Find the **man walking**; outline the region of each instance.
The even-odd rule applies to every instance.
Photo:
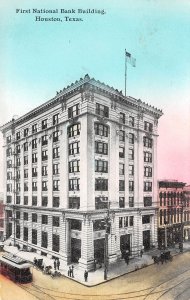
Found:
[[[88,280],[88,273],[85,269],[84,276],[85,282],[89,281]]]
[[[56,270],[56,260],[54,260],[54,270]]]
[[[57,268],[59,271],[60,263],[59,259],[57,259],[57,260]]]

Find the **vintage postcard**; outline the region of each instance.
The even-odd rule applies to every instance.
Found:
[[[190,100],[190,0],[101,0],[94,1],[80,0],[30,0],[1,0],[0,8],[0,171],[0,300],[57,300],[61,299],[94,300],[156,299],[165,300],[190,300]]]

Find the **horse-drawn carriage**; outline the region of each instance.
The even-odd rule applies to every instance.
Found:
[[[170,252],[171,251],[166,251],[164,252],[163,252],[159,255],[161,256],[152,256],[152,259],[155,261],[153,262],[159,264],[160,261],[163,265],[164,262],[171,261],[173,260],[173,258]]]

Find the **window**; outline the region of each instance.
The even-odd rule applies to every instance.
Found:
[[[82,227],[81,222],[80,220],[71,219],[70,222],[71,230],[76,230],[81,231]]]
[[[58,175],[59,173],[59,164],[53,164],[53,175]]]
[[[95,172],[109,173],[108,172],[108,163],[107,161],[99,160],[95,160]]]
[[[150,223],[150,215],[143,215],[142,218],[142,224],[146,224]]]
[[[24,130],[24,137],[27,137],[29,132],[29,130],[30,129],[26,128]]]
[[[134,197],[129,197],[129,207],[134,207]]]
[[[16,135],[16,140],[19,140],[20,138],[20,132],[17,132]]]
[[[125,165],[123,163],[119,163],[119,175],[124,175],[125,173]]]
[[[144,147],[152,148],[152,139],[145,136],[144,135],[143,140]]]
[[[134,224],[134,218],[135,217],[131,216],[129,218],[129,226],[133,226]]]
[[[48,144],[48,136],[47,135],[43,135],[41,141],[42,139],[42,146],[44,146]]]
[[[120,158],[124,158],[125,156],[125,148],[120,146],[119,147],[119,156]]]
[[[38,182],[34,181],[32,183],[32,191],[37,191],[37,183]]]
[[[103,219],[99,220],[94,220],[93,223],[93,231],[96,231],[105,230],[105,220]]]
[[[41,243],[41,247],[46,248],[48,247],[48,233],[43,231],[42,230]]]
[[[69,179],[69,191],[71,191],[78,190],[76,191],[80,190],[80,179]]]
[[[119,141],[124,142],[125,140],[125,131],[121,130],[119,132]]]
[[[28,151],[28,142],[25,142],[24,145],[24,151]]]
[[[54,131],[53,134],[53,142],[58,142],[59,140],[59,131],[57,130],[58,131]]]
[[[60,189],[60,180],[53,180],[53,191],[59,191]]]
[[[32,229],[32,244],[38,245],[37,244],[37,230],[36,229]]]
[[[80,161],[78,160],[74,160],[76,161],[70,161],[69,164],[69,173],[80,172]]]
[[[47,185],[47,181],[42,181],[42,191],[47,191],[48,189]]]
[[[100,115],[100,116],[109,118],[109,108],[108,107],[98,103],[96,103],[96,114]]]
[[[12,160],[8,160],[7,163],[7,168],[11,168],[12,166]]]
[[[71,125],[68,129],[68,136],[71,137],[75,136],[80,135],[80,124],[73,124],[75,125]]]
[[[17,145],[16,148],[16,154],[20,154],[21,150],[20,145]]]
[[[45,130],[47,127],[47,119],[46,119],[42,121],[42,130]]]
[[[32,206],[37,206],[37,196],[32,196]]]
[[[59,235],[55,234],[52,234],[52,250],[56,252],[59,252],[60,248],[60,239]]]
[[[33,124],[35,125],[32,125],[32,132],[33,134],[37,132],[37,124]]]
[[[32,149],[36,149],[37,147],[37,139],[33,139],[32,142]]]
[[[23,235],[23,239],[24,241],[28,241],[28,228],[26,227],[24,227]]]
[[[95,190],[98,191],[108,191],[108,179],[104,179],[102,178],[100,179],[95,179]]]
[[[44,161],[48,159],[48,153],[47,155],[48,151],[47,150],[43,150],[42,153],[42,161]]]
[[[108,209],[109,204],[108,199],[108,197],[95,197],[95,209]]]
[[[128,153],[129,160],[134,160],[134,149],[129,149],[129,153],[128,151],[129,155]]]
[[[24,182],[24,191],[28,191],[28,182]]]
[[[28,205],[28,196],[24,196],[24,205]]]
[[[152,182],[144,182],[144,191],[152,191]]]
[[[152,197],[144,197],[144,207],[151,206],[152,206]]]
[[[120,111],[119,121],[120,123],[125,124],[125,114],[121,112]]]
[[[53,207],[59,207],[59,203],[60,201],[59,197],[53,197]]]
[[[16,195],[16,204],[20,204],[20,196],[18,195]]]
[[[148,152],[144,152],[144,162],[152,162],[152,153]]]
[[[16,165],[18,168],[21,164],[21,161],[19,156],[16,160]]]
[[[134,181],[129,181],[129,192],[133,192],[134,190]]]
[[[129,142],[130,144],[134,144],[134,134],[133,133],[129,133]]]
[[[53,125],[55,125],[59,123],[59,114],[55,114],[54,116],[53,114]]]
[[[134,175],[134,165],[129,165],[129,175],[132,176]]]
[[[119,180],[119,191],[125,191],[125,181],[123,180]]]
[[[80,111],[79,113],[79,104],[77,104],[73,106],[68,108],[68,118],[74,118],[75,116],[79,115]]]
[[[33,153],[32,156],[32,163],[36,163],[37,161],[37,153]]]
[[[11,180],[12,178],[12,172],[7,172],[7,180]]]
[[[20,180],[20,170],[17,170],[16,173],[16,179],[19,180]]]
[[[60,217],[58,216],[53,216],[52,219],[52,225],[56,227],[59,227],[60,225]]]
[[[8,204],[12,202],[12,196],[11,195],[7,195],[7,202]]]
[[[61,157],[60,156],[60,147],[55,147],[57,148],[53,148],[53,159]]]
[[[95,133],[96,135],[105,136],[103,137],[108,137],[108,126],[98,123],[95,123],[94,125]]]
[[[32,177],[37,177],[37,167],[33,167],[32,170]]]
[[[47,176],[48,172],[47,171],[47,165],[43,166],[42,167],[42,176]]]
[[[46,196],[42,196],[42,205],[43,207],[47,207],[48,203],[48,197]]]
[[[119,217],[119,228],[126,227],[130,227],[128,226],[132,227],[134,224],[134,217],[132,216],[128,216],[124,217]]]
[[[153,124],[146,121],[144,121],[144,130],[149,131],[147,132],[152,132],[153,130]]]
[[[16,226],[16,238],[20,239],[20,225],[18,223]]]
[[[129,126],[134,127],[134,117],[130,116],[129,117]]]
[[[48,223],[48,215],[42,215],[42,224],[43,224],[47,225]]]
[[[26,221],[28,221],[28,213],[24,212],[23,215],[23,219]]]
[[[69,144],[69,155],[78,154],[80,151],[80,142],[76,142]]]
[[[20,192],[21,188],[20,187],[20,183],[16,183],[16,191],[19,192]]]
[[[80,197],[69,197],[69,209],[79,209],[80,207]]]
[[[12,149],[10,148],[9,147],[6,151],[6,153],[7,157],[11,156],[12,152]]]
[[[144,168],[144,176],[147,177],[152,177],[152,168],[149,166],[145,167]]]
[[[37,214],[36,213],[32,213],[32,222],[38,223],[37,222]]]
[[[125,198],[123,197],[119,197],[119,208],[124,208],[125,206]]]
[[[7,143],[10,143],[11,141],[11,136],[8,136],[6,139]]]
[[[24,156],[24,165],[28,165],[28,156]]]
[[[101,154],[108,155],[108,145],[107,143],[99,142],[95,141],[95,153]]]

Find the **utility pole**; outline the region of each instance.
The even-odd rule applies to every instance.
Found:
[[[108,202],[108,207],[107,214],[105,218],[105,235],[104,252],[104,280],[107,280],[108,268],[108,237],[111,231],[111,227],[110,210],[110,202]]]

